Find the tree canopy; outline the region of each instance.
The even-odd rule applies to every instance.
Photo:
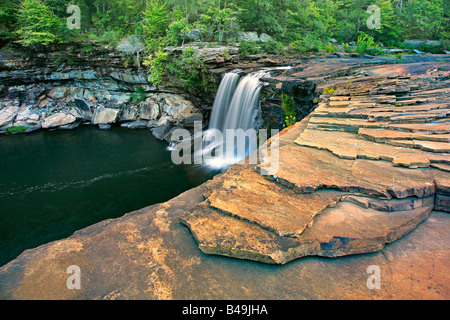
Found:
[[[0,35],[4,43],[17,43],[24,46],[45,45],[56,42],[66,42],[81,41],[88,39],[118,43],[125,38],[134,35],[142,36],[146,45],[156,51],[158,44],[181,44],[185,39],[185,35],[189,30],[198,29],[201,33],[203,41],[231,41],[239,31],[254,31],[260,34],[265,33],[286,45],[300,41],[335,39],[340,42],[357,41],[360,31],[371,36],[376,40],[387,44],[396,44],[405,39],[431,39],[448,41],[450,36],[449,11],[449,1],[445,0],[254,0],[2,0],[0,7]],[[81,8],[81,29],[76,32],[69,32],[63,27],[68,16],[66,8],[73,3]],[[368,29],[366,22],[370,15],[366,9],[371,5],[377,5],[381,11],[381,29]]]

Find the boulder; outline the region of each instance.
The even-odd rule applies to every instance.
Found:
[[[55,100],[58,100],[64,98],[67,92],[67,88],[63,87],[54,87],[55,88],[51,89],[49,93],[47,93],[47,96]]]
[[[197,113],[193,114],[184,120],[184,126],[187,127],[194,127],[194,123],[198,121],[202,122],[203,120],[203,115],[200,113]]]
[[[100,105],[96,108],[92,121],[93,124],[108,124],[113,123],[115,122],[117,118],[119,113],[119,109],[105,108],[104,106]]]
[[[47,129],[59,127],[64,126],[71,124],[72,124],[76,121],[76,117],[70,114],[67,114],[63,112],[59,112],[57,113],[52,115],[45,119],[43,123],[42,124],[42,128]]]
[[[83,118],[87,120],[87,121],[91,121],[93,116],[94,110],[95,108],[91,103],[84,99],[77,99],[76,97],[75,102],[75,104],[78,109],[82,112]]]
[[[149,122],[148,120],[147,128],[151,128],[150,129],[154,128],[158,126],[158,120],[150,120]]]
[[[26,120],[27,124],[33,126],[38,124],[39,122],[39,118],[40,118],[39,114],[35,113],[32,113],[28,116],[30,117]]]
[[[158,104],[153,100],[149,97],[147,100],[141,103],[140,102],[139,109],[140,113],[139,118],[142,120],[153,120],[157,119],[160,115],[160,108]]]
[[[257,33],[255,32],[239,32],[238,36],[238,40],[241,42],[256,42],[260,41],[260,39]]]
[[[163,108],[163,112],[173,120],[183,120],[187,118],[192,115],[195,110],[195,108],[192,102],[183,98],[184,97],[173,95],[167,95],[164,99],[166,104]]]
[[[28,120],[31,114],[31,109],[28,107],[20,107],[18,111],[18,113],[15,119],[15,121],[23,121]]]
[[[259,41],[265,43],[272,41],[273,41],[273,38],[267,34],[266,33],[262,33],[259,38]]]
[[[24,132],[25,133],[30,133],[41,129],[42,128],[41,124],[36,124],[38,125],[33,125],[28,127]]]
[[[185,33],[185,37],[189,40],[194,41],[200,41],[202,36],[201,31],[198,29],[193,29]]]
[[[156,139],[163,140],[166,135],[170,130],[172,126],[169,124],[164,124],[166,125],[159,126],[153,129],[152,132],[153,135]]]
[[[156,126],[162,126],[170,123],[170,117],[166,116],[164,116],[160,118],[157,122]]]
[[[78,119],[85,119],[85,115],[84,114],[79,108],[75,106],[76,107],[69,108],[65,111],[70,114],[71,114]]]
[[[13,106],[5,108],[1,110],[0,111],[0,127],[6,126],[7,125],[13,122],[19,111],[19,107]]]
[[[138,119],[139,113],[139,108],[136,106],[125,106],[122,110],[119,119],[119,121],[133,121]]]

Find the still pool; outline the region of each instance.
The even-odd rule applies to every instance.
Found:
[[[191,188],[195,187],[212,178],[217,172],[201,166],[177,166],[172,163],[170,154],[165,143],[155,139],[148,130],[134,130],[115,128],[105,131],[90,126],[68,131],[40,131],[29,134],[18,134],[10,136],[0,136],[0,266],[15,258],[26,249],[33,248],[45,243],[70,236],[73,232],[106,219],[119,217],[129,212],[157,203],[166,201]]]

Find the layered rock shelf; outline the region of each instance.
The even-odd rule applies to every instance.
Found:
[[[430,214],[434,208],[449,212],[450,160],[450,110],[449,69],[444,70],[432,78],[440,89],[430,90],[426,85],[433,73],[417,71],[413,76],[407,72],[408,68],[414,69],[414,65],[408,65],[398,74],[398,67],[374,67],[367,70],[371,75],[363,78],[347,77],[347,84],[340,77],[327,84],[335,93],[320,96],[321,103],[309,117],[283,134],[280,139],[278,172],[266,178],[259,174],[263,169],[272,165],[267,157],[255,168],[232,168],[208,184],[204,202],[182,216],[179,221],[188,226],[203,252],[259,261],[267,263],[281,264],[309,255],[333,257],[377,251],[410,232]],[[416,97],[427,96],[430,100],[415,102]],[[383,74],[393,72],[387,79]]]
[[[280,90],[284,81],[314,81],[320,91],[334,92],[319,96],[317,108],[307,118],[279,133],[279,171],[267,176],[261,175],[271,159],[263,157],[258,165],[236,164],[206,183],[169,201],[130,213],[120,218],[102,222],[77,232],[70,237],[28,250],[0,269],[0,298],[17,299],[374,299],[449,299],[448,285],[450,188],[450,159],[449,74],[448,59],[446,64],[429,61],[398,65],[379,62],[365,65],[351,59],[335,59],[300,62],[290,70],[266,81]],[[71,265],[80,266],[82,281],[81,290],[67,290],[67,268]],[[366,284],[370,264],[382,269],[382,290],[369,290]],[[274,137],[267,143],[275,145]]]

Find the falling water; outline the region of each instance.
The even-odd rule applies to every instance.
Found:
[[[209,129],[214,128],[223,131],[223,121],[227,116],[228,111],[233,94],[235,93],[236,87],[240,78],[239,74],[236,72],[230,72],[225,74],[222,80],[220,85],[214,102],[210,119]]]
[[[224,77],[221,83],[214,103],[208,131],[205,134],[206,139],[214,129],[219,130],[223,135],[224,140],[222,145],[223,155],[209,160],[207,164],[214,167],[223,167],[238,162],[256,150],[256,143],[248,143],[244,151],[239,152],[236,148],[236,142],[227,142],[234,143],[236,153],[231,158],[229,154],[225,155],[226,145],[226,130],[230,129],[234,130],[241,129],[245,132],[250,129],[258,129],[259,125],[258,121],[259,107],[259,95],[263,84],[258,80],[268,74],[266,71],[259,71],[248,75],[241,79],[238,84],[239,76],[236,72],[227,73]],[[203,151],[208,153],[219,145],[206,142]]]

